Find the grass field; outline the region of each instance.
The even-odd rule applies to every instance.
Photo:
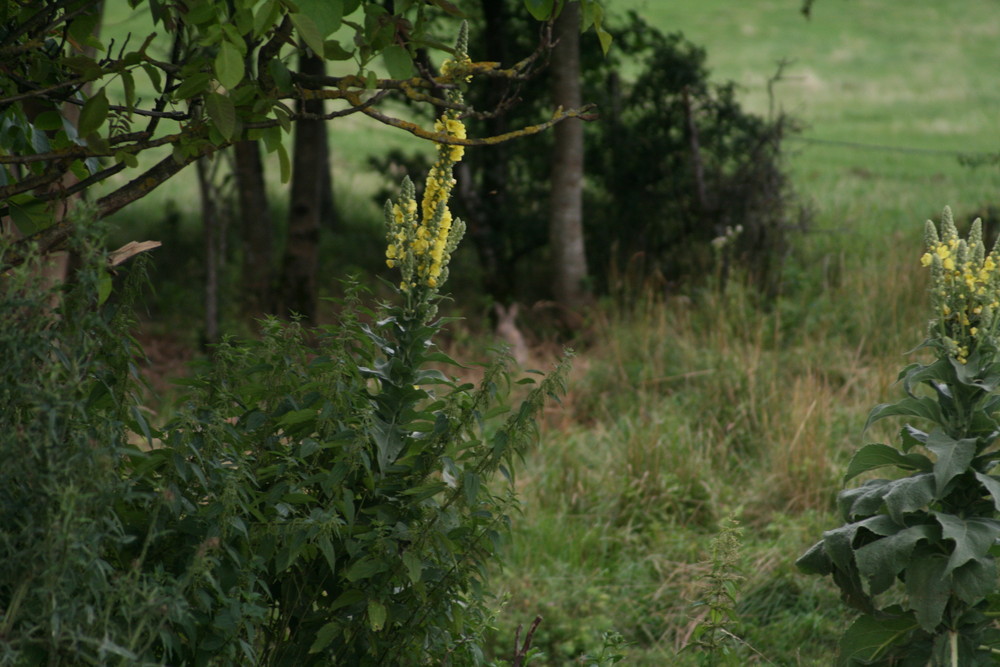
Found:
[[[544,615],[537,637],[557,666],[582,651],[597,651],[604,630],[615,629],[634,642],[625,665],[700,664],[692,653],[675,654],[705,612],[692,604],[704,596],[709,546],[721,519],[735,512],[745,527],[741,560],[744,579],[734,629],[748,644],[733,664],[829,665],[849,618],[831,583],[797,574],[793,560],[825,530],[839,525],[831,507],[852,450],[889,432],[860,434],[868,409],[896,394],[892,382],[925,327],[924,278],[917,266],[924,220],[951,204],[959,216],[998,202],[1000,168],[960,166],[956,154],[1000,151],[999,96],[994,69],[1000,14],[992,2],[943,3],[817,0],[811,21],[803,19],[794,0],[741,2],[625,0],[613,9],[634,8],[663,30],[679,30],[707,50],[714,75],[739,82],[746,106],[765,114],[772,103],[803,122],[801,139],[790,143],[789,164],[797,190],[817,213],[813,232],[799,239],[786,275],[785,296],[774,309],[760,310],[742,289],[670,303],[653,299],[635,311],[603,310],[594,323],[595,344],[582,354],[564,407],[554,411],[543,442],[522,476],[524,515],[516,524],[510,562],[501,576],[510,599],[501,637],[511,637],[514,626]],[[769,100],[767,83],[780,59],[789,63]]]
[[[851,452],[865,442],[860,429],[870,408],[896,394],[893,382],[925,328],[924,279],[918,265],[924,220],[951,204],[959,218],[1000,202],[1000,167],[962,167],[958,154],[1000,152],[1000,94],[996,72],[1000,16],[995,0],[889,2],[885,0],[816,0],[811,21],[801,17],[797,0],[608,0],[612,13],[634,8],[665,32],[678,30],[707,49],[716,80],[737,80],[745,105],[761,113],[780,107],[803,123],[802,135],[789,143],[788,165],[799,194],[816,211],[814,229],[796,240],[777,302],[761,308],[752,289],[733,281],[724,293],[708,290],[670,299],[651,291],[630,307],[605,302],[593,313],[566,398],[548,411],[542,441],[518,477],[524,512],[515,522],[507,567],[494,578],[508,605],[499,620],[497,650],[508,651],[517,625],[544,616],[534,643],[546,651],[549,665],[566,665],[583,652],[599,652],[604,631],[618,631],[631,643],[627,665],[700,664],[695,653],[676,654],[705,612],[693,604],[704,596],[710,544],[724,518],[735,514],[745,529],[737,567],[744,576],[732,631],[745,640],[734,664],[830,665],[838,637],[850,620],[831,583],[797,574],[792,562],[827,529],[837,525],[832,503]],[[360,225],[378,218],[378,208],[365,198],[375,179],[361,171],[367,156],[399,141],[384,129],[353,122],[330,124],[336,159],[335,181],[348,217]],[[165,201],[191,201],[181,181],[139,206],[126,222],[157,220]],[[768,82],[781,59],[789,62],[769,98]],[[482,341],[462,341],[455,356],[483,348]],[[537,364],[544,366],[549,358],[539,350]],[[888,429],[864,437],[889,437]]]

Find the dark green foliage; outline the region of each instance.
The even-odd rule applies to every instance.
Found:
[[[58,319],[42,307],[47,295],[29,287],[29,273],[21,268],[4,281],[2,347],[3,377],[0,401],[6,435],[3,441],[0,606],[3,610],[0,664],[343,665],[486,664],[479,647],[496,609],[484,579],[508,528],[513,464],[535,434],[534,417],[546,395],[561,390],[561,371],[541,381],[512,412],[503,401],[508,386],[504,359],[487,369],[479,386],[456,382],[432,367],[452,363],[430,342],[442,323],[424,323],[425,315],[394,307],[370,314],[355,301],[344,305],[340,323],[311,333],[299,325],[266,320],[261,340],[222,344],[175,417],[162,431],[150,427],[131,392],[134,346],[114,307],[97,305],[103,269],[91,268],[66,293]],[[143,436],[141,446],[127,444],[128,433]]]
[[[715,259],[711,242],[737,230],[721,270],[728,271],[728,257],[733,257],[767,292],[775,289],[790,230],[803,228],[806,218],[794,198],[782,164],[782,141],[794,128],[786,117],[765,118],[745,111],[737,101],[735,84],[712,82],[706,64],[706,52],[677,33],[664,35],[631,13],[626,26],[616,34],[616,55],[639,62],[641,69],[633,82],[620,79],[621,63],[613,63],[590,73],[591,100],[599,103],[603,120],[589,127],[588,170],[592,177],[588,247],[593,267],[629,266],[641,273],[657,272],[672,280],[696,278],[712,271]]]
[[[183,616],[185,604],[178,583],[119,558],[125,550],[140,549],[112,509],[118,502],[143,503],[122,475],[123,456],[132,449],[125,442],[126,427],[138,433],[149,429],[135,399],[134,341],[127,334],[126,306],[97,305],[110,277],[97,262],[88,262],[58,297],[41,287],[38,260],[4,275],[0,283],[0,421],[0,563],[0,638],[0,664],[142,665],[166,624]],[[89,239],[75,242],[75,249],[92,258]]]

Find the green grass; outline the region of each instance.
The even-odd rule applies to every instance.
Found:
[[[633,643],[626,665],[699,664],[692,653],[675,654],[697,624],[709,546],[721,519],[736,510],[747,530],[742,550],[744,580],[733,630],[753,647],[742,654],[746,664],[829,665],[850,616],[830,582],[798,574],[792,562],[826,530],[838,524],[831,507],[850,454],[863,443],[893,436],[890,425],[860,434],[869,409],[895,395],[895,373],[912,359],[903,354],[923,339],[925,278],[917,266],[924,220],[949,203],[960,214],[997,201],[1000,169],[961,167],[953,153],[1000,150],[1000,130],[992,119],[1000,100],[992,66],[1000,20],[992,2],[964,2],[960,14],[930,0],[900,4],[819,0],[808,23],[792,1],[714,2],[626,0],[614,8],[637,8],[663,30],[680,30],[708,50],[710,66],[718,78],[738,81],[748,107],[767,113],[767,80],[779,58],[793,61],[775,88],[775,104],[804,123],[803,137],[916,150],[910,152],[791,141],[789,163],[796,188],[817,213],[814,231],[798,240],[785,275],[785,294],[773,309],[758,309],[750,293],[735,287],[727,295],[697,294],[691,299],[652,299],[635,309],[606,308],[597,315],[592,346],[581,354],[570,391],[522,476],[523,515],[516,523],[509,563],[500,578],[510,601],[499,635],[503,639],[539,613],[545,617],[536,637],[554,665],[567,664],[571,656],[599,648],[602,630],[616,629]]]

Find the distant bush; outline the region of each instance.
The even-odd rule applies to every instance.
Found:
[[[809,216],[794,197],[782,163],[783,140],[796,126],[782,113],[768,119],[745,111],[737,100],[735,84],[711,82],[704,51],[678,33],[664,35],[631,12],[627,26],[616,32],[616,53],[619,59],[588,75],[592,91],[587,99],[599,103],[603,120],[590,126],[587,161],[590,180],[587,231],[592,265],[606,281],[609,267],[636,264],[640,274],[656,272],[673,281],[696,278],[719,268],[727,272],[731,260],[743,268],[760,288],[773,291],[779,278],[789,232],[805,228]],[[642,68],[632,81],[620,75],[625,58],[636,62]],[[725,244],[722,267],[717,266],[717,249]]]
[[[700,280],[707,275],[725,277],[735,264],[765,292],[776,291],[790,232],[805,228],[810,217],[795,197],[783,166],[783,141],[797,126],[781,113],[769,119],[747,112],[739,103],[734,83],[713,83],[706,65],[706,52],[678,34],[664,35],[632,12],[616,26],[610,23],[616,44],[606,57],[597,47],[597,41],[584,39],[581,53],[584,101],[598,104],[599,119],[586,124],[585,236],[589,267],[596,292],[603,293],[658,275],[673,283]],[[497,300],[546,298],[547,272],[549,176],[552,135],[469,150],[459,172],[454,209],[465,219],[483,271],[483,288]],[[541,68],[531,80],[468,90],[477,107],[502,106],[503,115],[468,120],[471,135],[492,135],[550,115],[550,72]],[[477,59],[511,61],[527,56],[533,47],[528,17],[500,11],[472,42],[482,50]],[[395,154],[372,163],[384,174],[405,164],[415,169],[421,158]]]

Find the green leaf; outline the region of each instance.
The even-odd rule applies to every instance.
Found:
[[[925,507],[935,498],[934,489],[935,482],[934,477],[929,472],[915,476],[889,482],[889,491],[884,498],[886,509],[891,518],[899,523],[904,523],[904,513],[916,511]]]
[[[214,70],[219,83],[227,89],[234,89],[243,78],[245,70],[243,58],[238,48],[229,41],[223,41],[220,45],[214,63]]]
[[[842,491],[838,496],[837,501],[838,507],[845,521],[851,521],[858,517],[869,516],[878,512],[883,502],[884,497],[891,489],[892,481],[884,479],[876,479],[867,481],[859,487]]]
[[[393,44],[385,48],[382,53],[390,78],[400,80],[409,79],[413,74],[413,63],[409,52],[401,46]]]
[[[976,452],[976,438],[970,438],[955,440],[938,429],[930,434],[925,446],[938,457],[934,464],[934,474],[936,485],[936,497],[940,498],[944,496],[946,487],[951,480],[967,471]]]
[[[305,422],[316,417],[317,415],[317,410],[312,408],[305,409],[290,411],[281,416],[276,422],[281,426],[289,426]]]
[[[327,535],[321,535],[317,540],[316,544],[324,557],[330,569],[330,574],[335,574],[337,570],[335,549],[330,539]]]
[[[353,55],[353,51],[349,51],[343,48],[343,47],[339,41],[332,39],[324,41],[324,57],[326,60],[337,61],[350,59]]]
[[[314,654],[323,651],[333,640],[339,632],[341,626],[336,622],[329,622],[320,628],[317,632],[314,640],[309,649],[309,654]]]
[[[175,100],[182,100],[191,98],[201,94],[207,87],[213,76],[206,72],[201,72],[189,76],[185,78],[174,92],[173,96]]]
[[[856,550],[855,557],[860,575],[868,582],[870,595],[875,596],[889,589],[895,581],[896,575],[907,566],[912,552],[917,543],[922,540],[935,540],[939,534],[935,526],[928,525],[918,525],[901,530],[895,534],[879,539]]]
[[[281,184],[286,184],[289,182],[291,174],[291,165],[288,153],[283,143],[278,143],[276,149],[279,157],[280,177]]]
[[[209,93],[205,99],[205,105],[207,114],[221,134],[228,140],[233,140],[236,127],[236,116],[235,107],[231,99],[226,95],[218,93]]]
[[[98,92],[89,98],[83,106],[79,115],[78,128],[78,133],[80,137],[85,137],[97,131],[107,118],[109,110],[109,102],[105,92],[105,88],[101,88]]]
[[[931,466],[930,461],[918,455],[906,456],[893,447],[882,444],[868,444],[863,447],[852,457],[843,481],[845,482],[867,471],[888,465],[894,465],[907,470],[929,470]],[[921,458],[926,461],[926,465],[920,460]]]
[[[856,620],[841,638],[837,665],[846,667],[859,662],[869,664],[884,656],[889,649],[903,640],[906,635],[917,628],[917,624],[912,614],[876,618],[869,615],[863,615]]]
[[[939,359],[928,365],[923,365],[914,363],[905,368],[900,374],[900,378],[903,382],[904,391],[913,398],[918,398],[914,393],[914,387],[922,383],[935,381],[943,382],[948,380],[950,375],[949,363],[947,359]]]
[[[380,631],[384,626],[387,613],[385,605],[375,600],[369,600],[368,605],[368,616],[371,629],[376,632]]]
[[[986,556],[970,561],[952,572],[954,594],[960,599],[970,605],[975,605],[995,591],[997,587],[997,572],[996,561],[991,557]]]
[[[291,21],[302,40],[316,54],[320,55],[324,54],[323,37],[316,23],[310,17],[300,13],[288,14]]]
[[[124,90],[125,106],[130,110],[134,108],[135,100],[135,86],[134,77],[130,71],[123,71],[121,74],[121,78]]]
[[[906,587],[909,598],[909,605],[914,611],[921,627],[928,632],[934,632],[936,627],[940,624],[945,607],[949,598],[951,580],[945,574],[948,562],[945,556],[938,554],[922,554],[918,557],[913,558],[906,571]]]
[[[260,37],[268,30],[274,26],[280,13],[280,6],[276,0],[266,0],[257,11],[254,17],[254,24],[253,29],[254,33],[254,37]]]
[[[925,396],[919,398],[907,397],[895,403],[878,405],[871,412],[865,425],[865,431],[875,422],[884,418],[894,416],[911,416],[926,419],[936,424],[942,424],[944,420],[938,403],[930,397]]]
[[[994,477],[977,471],[974,474],[977,480],[981,482],[986,489],[992,499],[995,508],[997,512],[1000,512],[1000,480]]]
[[[98,305],[103,305],[109,297],[112,291],[113,281],[110,273],[106,270],[101,270],[98,280]],[[133,405],[133,410],[135,409]]]
[[[798,569],[808,574],[825,575],[831,574],[833,570],[833,564],[826,552],[824,541],[822,540],[816,543],[804,554],[796,560],[795,564]]]
[[[552,16],[553,4],[553,0],[524,0],[525,7],[536,20],[543,21],[548,19]]]
[[[343,0],[295,0],[300,12],[312,19],[321,37],[325,38],[340,28],[343,15]],[[315,52],[322,55],[322,50]]]
[[[334,611],[341,608],[355,604],[365,599],[365,595],[361,590],[351,589],[346,591],[336,598],[329,606],[329,611]]]
[[[994,519],[982,517],[973,517],[966,519],[953,515],[939,512],[933,512],[935,517],[942,528],[942,537],[955,543],[944,574],[948,575],[955,569],[971,561],[985,556],[1000,534],[1000,522]]]
[[[466,502],[470,507],[475,506],[480,486],[480,478],[474,471],[466,471],[464,475],[463,484],[463,489],[465,496]]]
[[[345,574],[345,578],[351,582],[369,578],[385,570],[384,563],[369,556],[361,559],[357,561],[350,566]]]
[[[411,551],[404,551],[402,558],[404,564],[407,569],[408,575],[413,584],[417,584],[421,579],[423,567],[423,562],[419,557]]]

